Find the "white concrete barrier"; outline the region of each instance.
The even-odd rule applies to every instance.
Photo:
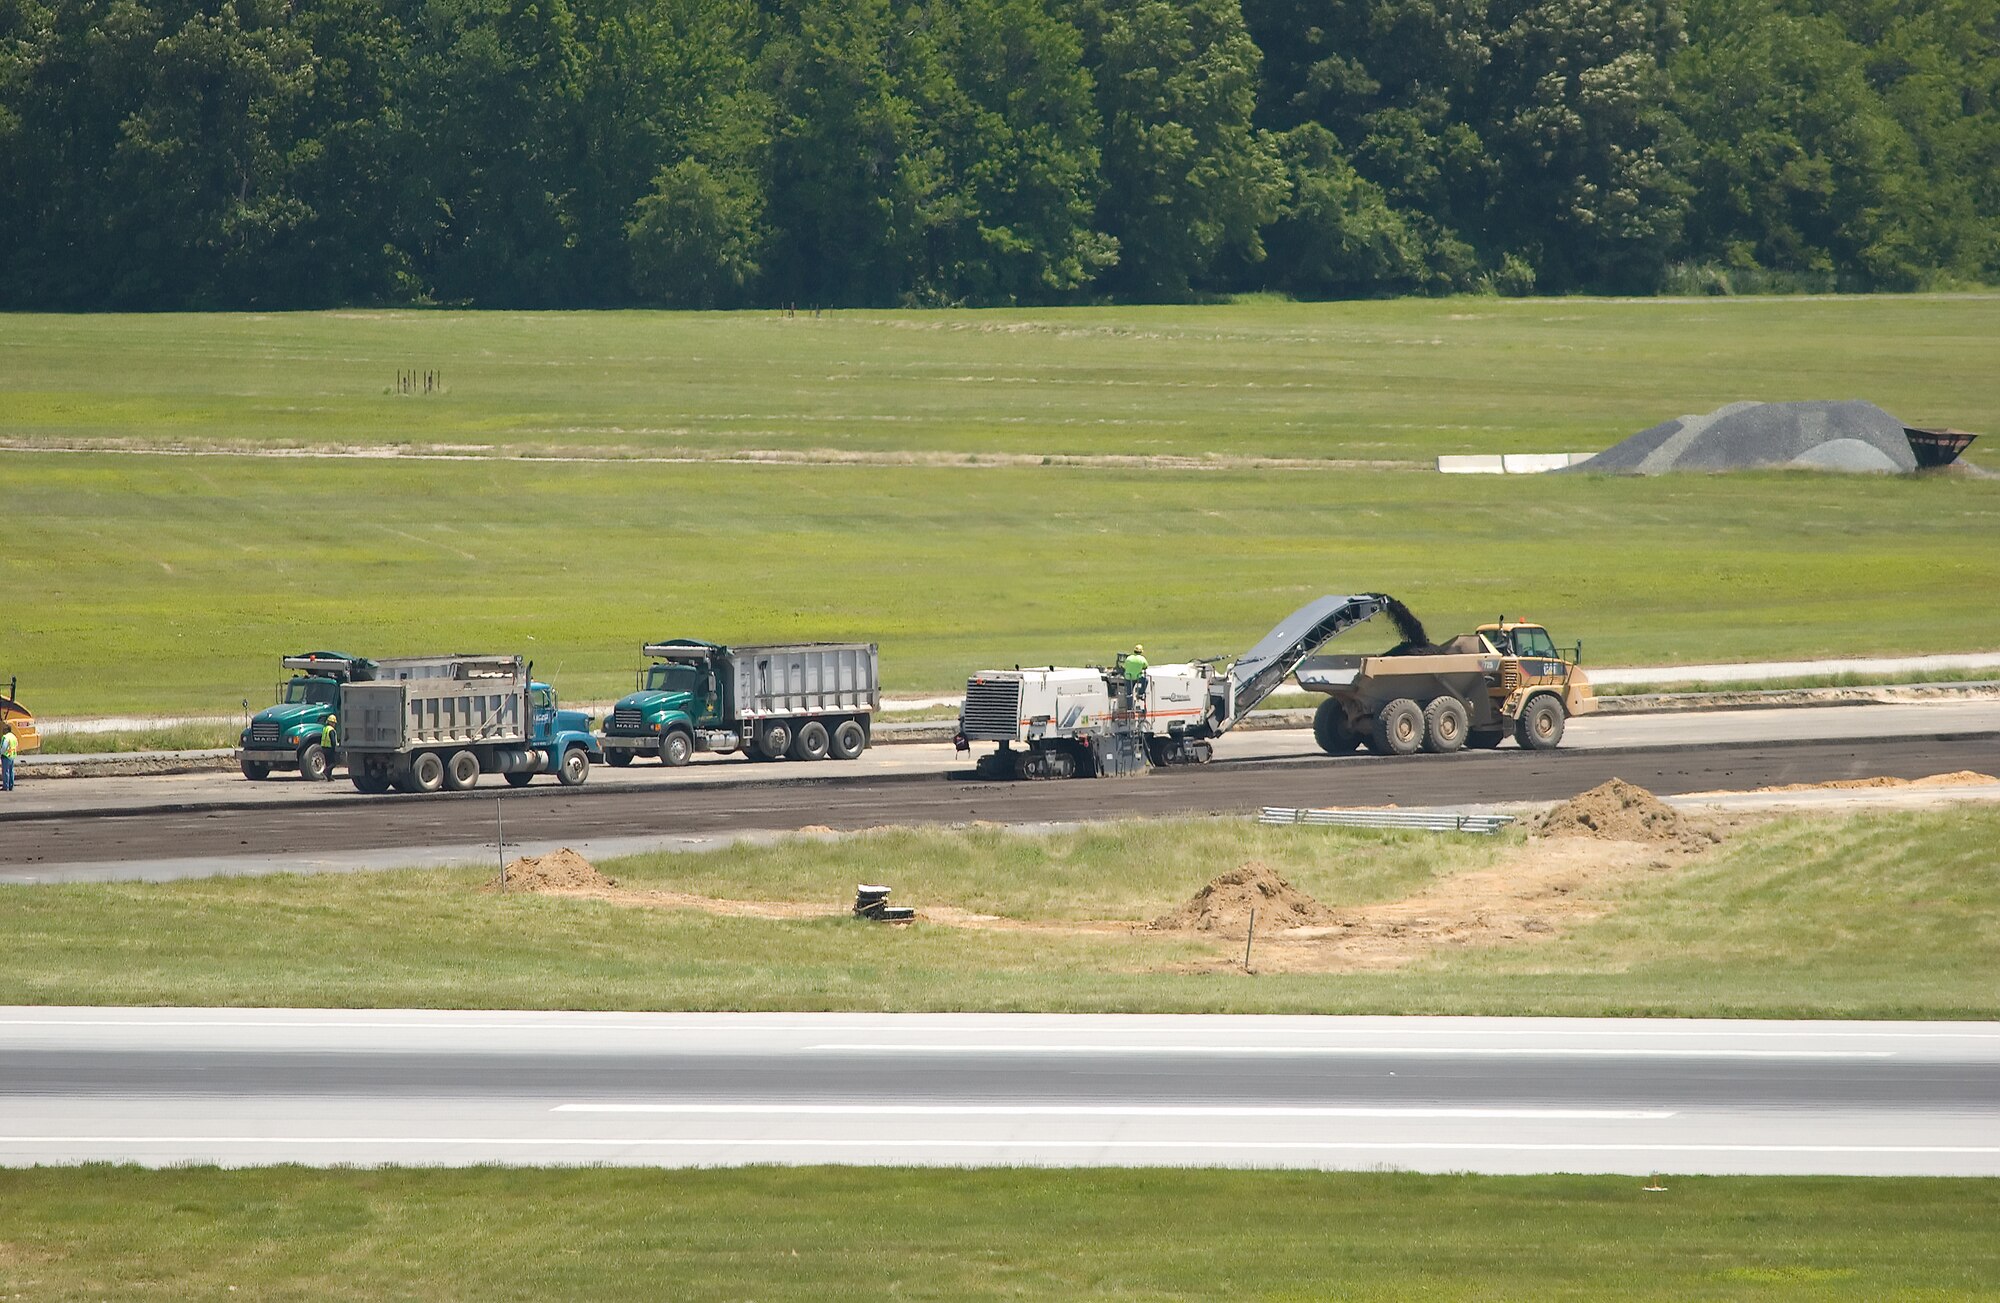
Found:
[[[1591,460],[1595,453],[1560,453],[1550,454],[1460,455],[1440,456],[1436,459],[1438,472],[1446,474],[1536,474],[1559,470]]]

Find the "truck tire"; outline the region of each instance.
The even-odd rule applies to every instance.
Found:
[[[784,758],[790,747],[793,732],[787,723],[780,721],[770,721],[757,725],[754,738],[754,753],[759,759],[778,760]]]
[[[561,785],[573,787],[581,785],[587,780],[590,768],[590,759],[585,749],[580,746],[573,746],[565,750],[557,769],[558,780]]]
[[[1467,730],[1466,745],[1469,749],[1494,749],[1501,745],[1507,735],[1505,729],[1481,729],[1476,728]]]
[[[829,746],[829,754],[834,760],[848,761],[857,758],[867,746],[867,731],[857,722],[851,719],[842,721],[833,729]]]
[[[633,763],[634,752],[624,748],[616,748],[607,746],[603,749],[606,763],[613,767],[622,768],[627,767]]]
[[[1424,710],[1425,733],[1424,746],[1427,751],[1436,754],[1449,754],[1460,750],[1466,743],[1469,720],[1469,714],[1461,701],[1452,696],[1440,696],[1429,703]]]
[[[329,781],[332,775],[332,759],[322,744],[310,741],[298,751],[299,772],[302,779],[311,782]]]
[[[688,764],[693,753],[693,745],[691,737],[684,731],[677,730],[663,736],[660,745],[660,757],[663,765],[670,767],[683,767]]]
[[[434,752],[419,752],[410,759],[409,772],[408,791],[427,794],[439,791],[445,784],[445,766],[443,760]]]
[[[1313,721],[1313,731],[1316,742],[1324,752],[1330,755],[1346,755],[1355,751],[1362,739],[1348,724],[1343,704],[1330,697],[1316,709]]]
[[[244,760],[240,762],[240,770],[245,778],[252,781],[262,781],[268,778],[273,768],[267,763]]]
[[[477,784],[481,771],[481,766],[477,756],[469,750],[462,749],[452,754],[445,766],[443,784],[446,789],[454,792],[470,790]]]
[[[517,788],[527,786],[534,776],[533,772],[523,771],[509,771],[504,776],[508,785]]]
[[[1376,715],[1372,736],[1372,748],[1378,755],[1411,756],[1423,748],[1425,738],[1425,720],[1423,711],[1413,699],[1399,698],[1387,703]]]
[[[1517,720],[1515,728],[1516,741],[1523,749],[1552,750],[1559,746],[1565,729],[1566,713],[1560,699],[1552,694],[1544,693],[1530,699]]]
[[[378,763],[364,763],[357,764],[349,763],[350,781],[356,790],[364,794],[379,795],[388,791],[391,785],[387,770]]]
[[[789,752],[791,758],[801,761],[819,761],[827,758],[830,741],[829,733],[824,723],[817,720],[809,720],[798,729]]]

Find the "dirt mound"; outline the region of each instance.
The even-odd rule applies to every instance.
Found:
[[[1256,911],[1258,933],[1332,924],[1337,916],[1314,898],[1291,885],[1260,861],[1251,861],[1217,876],[1178,909],[1151,922],[1152,929],[1194,931],[1240,935],[1247,933],[1251,909]]]
[[[540,857],[519,857],[507,863],[504,876],[504,889],[513,892],[562,892],[593,888],[617,887],[616,881],[603,875],[583,856],[569,848],[562,848]],[[485,885],[485,891],[503,890],[502,876],[496,876]]]
[[[1809,784],[1793,784],[1763,788],[1758,791],[1777,793],[1822,790],[1876,789],[1911,787],[1955,787],[1985,785],[2000,783],[2000,778],[1976,771],[1962,770],[1910,780],[1892,777],[1877,777],[1847,780],[1834,780]]]
[[[1680,813],[1643,788],[1615,778],[1547,812],[1533,830],[1539,837],[1587,837],[1600,840],[1645,843],[1674,843],[1686,840],[1691,831]]]

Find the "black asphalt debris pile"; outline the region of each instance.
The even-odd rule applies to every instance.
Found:
[[[1873,404],[1857,400],[1770,403],[1737,402],[1700,416],[1684,416],[1647,429],[1570,469],[1587,472],[1650,475],[1682,471],[1716,472],[1770,468],[1789,468],[1866,473],[1902,473],[1918,469],[1903,422]]]

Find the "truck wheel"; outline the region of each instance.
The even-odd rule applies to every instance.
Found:
[[[480,762],[475,754],[469,750],[459,750],[452,755],[445,767],[443,784],[446,789],[452,791],[463,791],[472,789],[476,784],[481,772]]]
[[[1345,709],[1341,703],[1329,697],[1315,712],[1313,726],[1315,740],[1323,751],[1330,755],[1343,755],[1353,753],[1362,739],[1348,726]]]
[[[1425,749],[1435,754],[1449,754],[1459,750],[1465,745],[1469,719],[1465,705],[1455,697],[1443,696],[1433,700],[1424,710],[1425,738]]]
[[[350,781],[357,791],[367,794],[382,794],[389,790],[390,784],[389,777],[385,769],[380,765],[363,762],[349,765]]]
[[[1471,729],[1467,731],[1466,746],[1471,749],[1494,749],[1501,745],[1507,735],[1505,729]]]
[[[1415,754],[1424,745],[1425,725],[1424,712],[1413,699],[1400,698],[1387,703],[1376,715],[1372,738],[1372,748],[1377,754],[1400,756]]]
[[[582,785],[587,779],[590,768],[590,761],[587,752],[580,746],[574,746],[565,751],[557,770],[557,777],[561,785],[574,787]]]
[[[1566,715],[1561,701],[1553,695],[1547,693],[1531,698],[1516,722],[1515,733],[1516,741],[1523,749],[1552,750],[1559,745],[1565,729]]]
[[[688,765],[693,752],[692,740],[686,732],[676,731],[662,736],[660,753],[662,764],[668,767],[682,767]]]
[[[332,764],[331,759],[322,744],[310,741],[298,751],[299,772],[302,779],[309,782],[327,781],[331,776]]]
[[[798,729],[789,752],[792,759],[803,761],[817,761],[826,759],[830,743],[829,733],[824,724],[817,720],[809,720]]]
[[[853,720],[844,720],[838,724],[832,732],[828,753],[836,760],[848,761],[857,758],[867,746],[867,732],[859,723]]]
[[[534,776],[533,772],[523,771],[512,771],[505,774],[505,780],[509,786],[518,788],[527,786]]]
[[[787,724],[780,722],[771,722],[758,726],[755,736],[755,748],[760,759],[771,760],[781,759],[788,753],[793,733]]]
[[[607,746],[604,750],[605,761],[612,767],[623,768],[632,764],[634,755],[632,751],[622,748],[615,748]]]
[[[262,781],[268,778],[272,770],[272,766],[267,763],[244,760],[239,763],[243,777],[252,781]]]
[[[419,793],[435,793],[443,787],[446,775],[444,763],[435,752],[422,752],[412,757],[409,767],[409,783],[408,790]]]

